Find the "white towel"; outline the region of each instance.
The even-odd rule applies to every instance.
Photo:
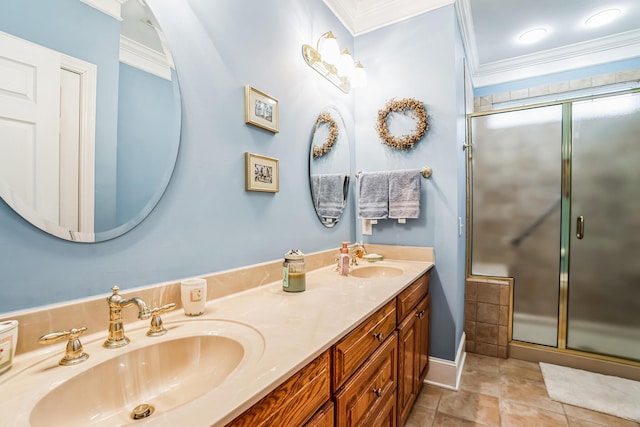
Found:
[[[384,219],[388,218],[389,208],[389,183],[388,174],[385,170],[384,172],[377,172],[361,173],[360,178],[358,205],[358,217],[362,219]]]
[[[317,177],[317,197],[315,200],[318,215],[324,218],[340,218],[344,210],[346,199],[345,195],[348,188],[349,177],[344,174],[321,174],[312,176],[312,187],[314,182],[314,177]]]
[[[420,213],[420,186],[421,176],[419,170],[399,170],[389,172],[389,218],[397,219],[404,218],[418,218]]]

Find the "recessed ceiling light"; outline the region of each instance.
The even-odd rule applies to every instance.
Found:
[[[529,44],[537,42],[542,39],[546,36],[548,32],[546,28],[536,28],[524,32],[518,37],[518,41],[521,43]]]
[[[592,28],[599,27],[608,24],[617,18],[621,13],[620,9],[609,9],[607,10],[601,11],[589,17],[585,22],[585,26]]]

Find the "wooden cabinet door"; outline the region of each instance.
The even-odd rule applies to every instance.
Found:
[[[417,354],[421,343],[419,333],[417,311],[415,310],[407,316],[398,328],[398,378],[397,401],[397,409],[398,425],[402,426],[407,419],[417,395],[416,384],[419,375],[417,359]]]
[[[376,413],[371,416],[363,425],[369,427],[394,427],[400,424],[396,424],[396,395],[394,394],[389,397],[381,409]]]
[[[429,354],[430,326],[430,308],[431,296],[429,292],[426,297],[421,300],[416,309],[418,346],[417,351],[417,373],[416,378],[418,381],[416,385],[416,393],[419,393],[423,382],[428,372]]]
[[[367,427],[371,426],[370,420],[376,419],[386,406],[389,398],[395,397],[397,368],[397,334],[395,330],[361,367],[355,373],[336,394],[335,398],[336,412],[336,425],[340,427],[354,427],[358,426]]]

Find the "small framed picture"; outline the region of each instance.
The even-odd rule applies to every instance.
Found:
[[[279,171],[278,167],[279,163],[278,159],[258,155],[253,153],[245,152],[245,190],[248,191],[275,192],[279,192]]]
[[[245,88],[245,122],[257,126],[275,133],[279,132],[279,111],[278,100],[248,85]]]

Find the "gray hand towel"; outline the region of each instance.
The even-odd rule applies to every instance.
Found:
[[[389,172],[389,218],[397,219],[400,218],[418,218],[420,213],[420,186],[421,176],[419,170],[399,170]]]
[[[320,183],[320,175],[316,174],[312,174],[314,175],[311,175],[311,183],[312,199],[314,206],[315,209],[318,210],[319,193]]]
[[[384,219],[388,218],[389,208],[389,183],[388,174],[385,170],[384,172],[377,172],[361,173],[360,178],[358,206],[358,217],[362,219]]]
[[[348,186],[348,177],[344,174],[321,174],[317,176],[318,185],[316,204],[318,215],[324,218],[340,218],[345,206],[345,187]],[[313,176],[312,178],[312,186],[313,184]]]

